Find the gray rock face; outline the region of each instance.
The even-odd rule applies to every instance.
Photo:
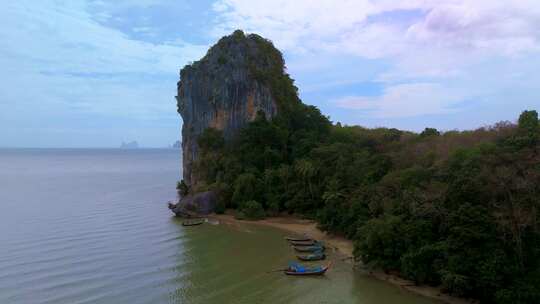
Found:
[[[183,119],[182,136],[183,162],[183,180],[189,186],[197,185],[197,177],[192,170],[193,164],[198,158],[199,151],[197,140],[206,128],[214,128],[222,131],[226,141],[234,137],[238,130],[254,119],[259,111],[264,112],[265,116],[269,119],[276,115],[278,110],[276,102],[271,93],[270,88],[257,77],[256,73],[280,64],[283,66],[283,62],[272,62],[274,57],[268,56],[270,43],[257,35],[245,35],[240,31],[236,31],[232,35],[224,37],[216,44],[208,52],[201,60],[185,67],[180,72],[177,100],[178,110]]]
[[[182,198],[172,211],[177,215],[190,214],[188,213],[197,214],[202,214],[204,215],[209,214],[214,211],[216,204],[217,200],[217,196],[214,192],[210,191],[198,193],[186,196]]]

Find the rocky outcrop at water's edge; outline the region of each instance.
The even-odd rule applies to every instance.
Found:
[[[182,198],[178,204],[173,204],[169,203],[169,207],[176,215],[181,216],[202,215],[206,215],[212,213],[216,205],[217,197],[215,193],[211,191],[202,192],[188,195]]]

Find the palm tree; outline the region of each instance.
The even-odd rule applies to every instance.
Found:
[[[313,178],[316,174],[316,169],[314,165],[309,161],[304,159],[299,159],[295,164],[294,168],[297,173],[297,174],[301,176],[305,184],[307,185],[312,199],[314,198],[313,192],[312,181]]]

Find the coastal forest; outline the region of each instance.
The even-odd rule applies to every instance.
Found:
[[[255,64],[250,73],[270,88],[279,108],[279,113],[271,119],[261,113],[231,141],[225,141],[221,131],[208,127],[198,139],[200,157],[193,166],[200,182],[190,188],[180,181],[179,189],[183,194],[212,190],[218,193],[217,213],[230,208],[238,210],[239,218],[256,219],[287,212],[316,220],[323,230],[350,238],[355,244],[355,258],[369,266],[396,273],[419,284],[439,286],[452,295],[477,299],[484,303],[540,303],[540,232],[538,212],[540,208],[540,127],[536,110],[526,110],[513,122],[503,122],[469,131],[441,131],[428,127],[420,133],[388,128],[368,128],[333,123],[315,107],[302,103],[292,79],[286,72],[282,54],[267,40],[260,38],[267,61],[277,63],[261,71]]]

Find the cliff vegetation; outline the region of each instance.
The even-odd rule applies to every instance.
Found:
[[[267,40],[257,38],[262,54],[281,64],[272,66],[258,65],[250,67],[250,75],[269,88],[279,107],[278,113],[271,118],[261,112],[227,141],[222,130],[207,127],[197,139],[200,155],[193,165],[199,181],[196,187],[182,187],[187,192],[213,190],[219,193],[218,212],[231,207],[257,217],[287,212],[315,219],[327,231],[346,236],[354,241],[356,257],[369,265],[400,273],[418,284],[440,285],[451,295],[478,298],[484,303],[540,303],[540,231],[538,223],[538,210],[540,206],[540,157],[538,153],[540,133],[537,111],[524,111],[516,123],[504,122],[475,130],[442,132],[428,127],[421,134],[385,128],[368,129],[363,127],[334,124],[315,107],[302,104],[292,79],[285,72],[282,56]]]

